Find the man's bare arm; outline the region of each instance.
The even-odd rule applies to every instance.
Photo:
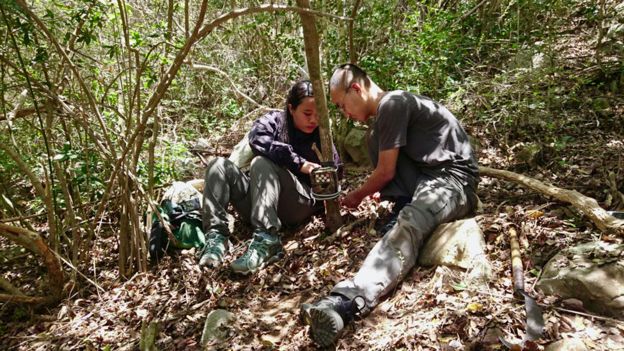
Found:
[[[349,193],[343,198],[342,203],[345,206],[352,208],[357,207],[362,200],[367,196],[379,191],[385,187],[394,177],[396,173],[396,165],[400,148],[395,148],[393,149],[385,150],[380,152],[377,166],[372,173],[362,185],[357,189]]]

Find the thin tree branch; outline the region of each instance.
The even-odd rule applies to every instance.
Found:
[[[234,10],[228,13],[222,15],[213,20],[212,22],[204,26],[199,33],[199,37],[200,39],[204,37],[217,27],[232,19],[243,16],[263,12],[277,12],[281,11],[286,12],[295,12],[301,14],[309,14],[343,20],[350,20],[350,17],[339,16],[306,8],[296,7],[278,4],[264,4],[256,7],[243,8]]]
[[[269,110],[278,110],[273,108],[260,104],[244,93],[238,89],[235,83],[226,72],[223,71],[216,67],[207,65],[200,64],[196,64],[191,62],[187,62],[191,67],[191,68],[202,71],[208,71],[215,72],[221,75],[226,78],[237,94],[242,97],[249,102],[258,107]]]
[[[108,147],[111,154],[115,159],[115,152],[105,123],[98,108],[94,97],[90,89],[86,85],[80,73],[75,65],[68,56],[64,49],[60,45],[54,36],[47,27],[29,7],[24,0],[15,0],[16,2],[22,9],[35,23],[53,45],[67,64],[75,76],[81,88],[86,96],[90,106],[96,116]]]
[[[475,12],[483,5],[489,1],[487,0],[483,0],[474,7],[453,23],[452,26],[454,26],[461,22],[467,18]]]
[[[353,38],[353,28],[359,7],[361,3],[361,0],[357,0],[353,8],[351,13],[351,17],[348,24],[349,47],[349,53],[350,63],[355,64],[357,63],[357,54],[355,50]]]
[[[17,165],[20,170],[27,176],[35,190],[37,195],[44,199],[46,198],[46,192],[44,188],[41,183],[41,179],[33,173],[31,169],[22,159],[18,153],[13,150],[7,145],[3,143],[0,143],[0,150],[4,151]]]

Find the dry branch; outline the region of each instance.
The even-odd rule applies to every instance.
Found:
[[[569,203],[579,210],[583,214],[587,216],[597,227],[600,231],[609,233],[613,232],[624,236],[624,220],[620,220],[610,215],[603,209],[599,206],[597,201],[576,191],[560,188],[548,183],[543,182],[514,172],[481,166],[479,169],[481,176],[488,176],[502,179],[520,184],[540,193],[553,197],[561,201]]]
[[[24,247],[42,258],[47,269],[49,278],[49,287],[51,294],[50,298],[45,297],[50,301],[60,298],[64,282],[64,275],[59,262],[52,251],[40,236],[36,233],[22,228],[0,223],[0,235],[4,236],[15,243]]]
[[[0,302],[8,302],[35,305],[45,304],[52,303],[55,299],[51,297],[32,296],[20,295],[4,294],[0,294]]]

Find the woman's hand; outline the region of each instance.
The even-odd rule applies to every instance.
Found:
[[[312,162],[306,161],[305,161],[300,170],[302,173],[307,174],[311,174],[311,173],[313,169],[321,167],[320,165]]]

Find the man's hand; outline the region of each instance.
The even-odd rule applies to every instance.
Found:
[[[301,172],[305,174],[309,174],[316,168],[322,167],[320,165],[312,162],[306,161],[305,161],[300,170]]]
[[[357,191],[353,191],[351,192],[350,192],[341,199],[341,205],[346,207],[349,208],[355,208],[360,204],[364,197],[360,195]]]
[[[341,201],[342,205],[349,208],[356,208],[366,196],[375,194],[381,190],[394,178],[396,171],[396,164],[399,152],[399,148],[392,149],[381,151],[379,155],[379,160],[376,167],[371,175],[360,187],[346,195]]]

